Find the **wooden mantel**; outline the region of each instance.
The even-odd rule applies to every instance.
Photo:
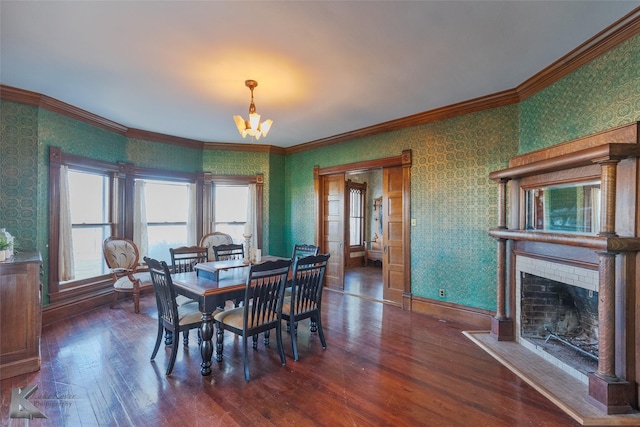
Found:
[[[593,404],[607,414],[619,414],[637,411],[639,404],[640,356],[636,350],[640,345],[640,330],[636,320],[640,315],[636,308],[640,295],[638,287],[640,265],[640,218],[638,214],[640,202],[640,157],[639,122],[630,124],[513,158],[508,168],[490,173],[490,178],[499,184],[498,226],[488,232],[498,242],[497,261],[497,301],[496,314],[492,321],[492,335],[499,341],[514,340],[515,286],[515,253],[523,253],[555,260],[562,263],[588,264],[598,269],[599,284],[598,293],[599,354],[597,373],[589,374],[589,397]],[[579,182],[597,179],[600,183],[600,228],[597,235],[558,233],[545,231],[525,230],[524,199],[525,189]]]

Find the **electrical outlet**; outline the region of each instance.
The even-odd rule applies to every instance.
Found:
[[[440,289],[439,292],[439,296],[442,298],[446,297],[445,296],[445,291],[444,289]]]
[[[413,218],[412,220],[411,218],[411,226],[416,226],[417,224],[417,219]]]

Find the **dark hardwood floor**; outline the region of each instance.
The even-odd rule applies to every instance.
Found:
[[[344,292],[350,294],[357,295],[366,298],[379,301],[383,300],[382,266],[367,265],[369,266],[353,266],[345,268],[344,283]]]
[[[113,309],[99,308],[44,327],[42,333],[42,369],[38,372],[1,381],[1,426],[250,426],[254,425],[295,426],[569,426],[578,425],[548,400],[466,338],[461,332],[469,327],[402,310],[397,307],[335,291],[325,291],[323,310],[327,349],[322,351],[318,336],[308,334],[308,323],[302,321],[299,327],[299,362],[293,361],[289,335],[284,333],[287,365],[281,366],[274,339],[269,349],[260,342],[258,351],[251,351],[249,358],[252,380],[244,382],[240,341],[232,334],[225,334],[224,362],[214,363],[212,376],[202,377],[199,372],[200,356],[193,330],[189,348],[180,347],[174,370],[169,378],[164,375],[169,349],[162,347],[154,363],[149,361],[156,335],[155,300],[152,294],[142,295],[140,314],[134,314],[132,302],[124,299]],[[39,387],[29,399],[48,419],[9,419],[12,388]]]

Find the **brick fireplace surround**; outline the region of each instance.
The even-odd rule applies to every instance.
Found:
[[[517,257],[526,257],[565,267],[576,267],[597,273],[598,311],[599,353],[597,371],[588,374],[588,402],[604,415],[623,414],[638,415],[640,372],[640,314],[636,307],[640,294],[637,284],[640,280],[640,218],[638,214],[640,199],[640,155],[639,122],[623,126],[513,158],[506,169],[494,172],[489,175],[499,186],[499,210],[498,227],[488,232],[497,242],[497,306],[490,337],[497,342],[519,341],[519,303],[516,290]],[[597,179],[600,183],[600,231],[595,235],[524,230],[524,190],[538,186],[549,186]]]

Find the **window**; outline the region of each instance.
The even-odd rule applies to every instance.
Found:
[[[363,235],[364,231],[365,213],[365,203],[366,185],[348,181],[347,183],[349,210],[349,246],[354,247],[364,246],[364,239]]]
[[[247,222],[247,206],[249,190],[247,185],[231,185],[217,184],[214,188],[214,230],[228,234],[232,237],[235,243],[242,243],[244,240],[243,235],[244,231],[244,227]]]
[[[148,256],[155,259],[170,262],[170,248],[188,245],[188,239],[189,193],[189,183],[152,180],[143,180],[145,189],[146,221],[148,240]]]
[[[110,181],[108,176],[69,169],[68,175],[70,204],[72,228],[72,234],[74,265],[74,281],[107,274],[108,270],[102,254],[102,241],[111,234],[111,224],[109,220],[109,215],[111,203],[109,198],[110,190]]]

